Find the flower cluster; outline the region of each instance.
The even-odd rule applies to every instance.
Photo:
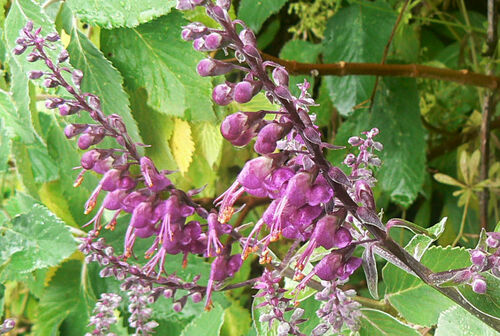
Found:
[[[114,312],[119,305],[122,299],[119,295],[111,293],[102,293],[100,299],[97,303],[93,311],[94,315],[90,317],[89,326],[95,326],[91,333],[87,333],[86,336],[114,336],[115,334],[109,332],[110,326],[116,323],[117,319]]]
[[[260,278],[258,282],[255,283],[254,288],[259,290],[258,294],[255,296],[264,298],[264,301],[257,306],[259,308],[264,307],[268,307],[269,312],[261,315],[259,319],[263,323],[268,323],[270,328],[275,320],[279,323],[277,331],[279,336],[294,335],[305,335],[300,332],[298,325],[306,321],[305,319],[301,319],[304,312],[304,310],[300,308],[294,308],[290,303],[290,299],[284,297],[285,290],[279,287],[279,283],[282,279],[282,278],[277,271],[270,271],[266,269]],[[285,318],[285,313],[294,310],[288,322]]]
[[[121,259],[125,260],[131,256],[136,239],[154,236],[153,244],[146,254],[150,260],[140,271],[145,274],[158,277],[163,273],[166,256],[180,253],[184,255],[184,267],[189,253],[208,257],[217,255],[220,260],[237,260],[239,256],[229,256],[230,251],[223,249],[219,240],[220,236],[231,232],[232,227],[217,220],[217,214],[208,212],[191,198],[203,190],[198,189],[185,192],[176,188],[167,176],[171,172],[158,169],[150,158],[139,154],[138,148],[141,144],[133,142],[121,117],[115,114],[105,115],[102,110],[99,98],[91,93],[83,92],[80,87],[84,76],[80,70],[70,70],[68,63],[69,55],[64,49],[57,58],[57,62],[53,62],[46,52],[59,38],[58,33],[51,33],[44,37],[39,29],[34,30],[32,21],[21,30],[14,53],[19,55],[25,52],[29,46],[33,48],[27,58],[29,62],[43,61],[50,71],[33,71],[28,74],[31,79],[44,78],[43,85],[48,88],[63,87],[74,99],[49,98],[45,106],[50,109],[58,109],[62,116],[86,111],[94,121],[94,124],[69,124],[63,131],[68,138],[78,137],[78,145],[81,150],[93,148],[82,154],[80,172],[74,186],[80,185],[86,172],[92,171],[103,176],[85,205],[85,214],[91,213],[96,206],[99,195],[106,193],[102,203],[92,220],[87,224],[93,224],[92,234],[97,237],[103,226],[113,230],[121,213],[130,213],[131,217],[125,238],[125,249]],[[242,263],[233,261],[228,268],[220,262],[214,264],[210,285],[215,281],[221,281],[233,275]],[[114,138],[118,144],[118,148],[99,149],[94,147],[107,137]],[[208,222],[208,231],[203,233],[203,224],[196,220],[188,220],[194,213]],[[111,255],[92,254],[90,258],[101,258],[100,263],[106,265]],[[105,226],[102,222],[104,211],[114,211],[112,218]],[[207,307],[210,303],[210,288],[207,294]],[[125,275],[119,273],[114,275],[123,279]],[[71,78],[71,83],[66,78],[66,72]],[[113,272],[122,272],[114,268]]]
[[[453,280],[457,283],[465,283],[469,284],[474,292],[482,294],[486,293],[487,285],[485,278],[481,273],[484,273],[490,271],[495,277],[500,278],[500,232],[486,232],[487,238],[483,241],[481,241],[475,249],[469,251],[472,265],[466,269],[460,271],[455,274]]]
[[[226,117],[221,126],[221,134],[235,146],[246,146],[255,138],[254,149],[260,156],[246,163],[232,186],[215,201],[219,209],[219,221],[226,224],[234,212],[234,204],[243,193],[272,199],[271,203],[248,237],[244,238],[243,259],[251,252],[261,251],[261,262],[271,262],[268,245],[282,237],[305,242],[309,240],[309,246],[299,259],[296,268],[296,279],[304,279],[302,286],[315,274],[324,280],[345,279],[361,265],[361,259],[351,257],[354,248],[349,248],[352,241],[351,233],[343,226],[347,213],[346,207],[340,202],[335,200],[335,194],[325,175],[332,180],[347,187],[353,187],[353,181],[337,167],[326,165],[326,172],[313,161],[317,153],[312,149],[311,144],[320,148],[338,148],[322,142],[320,132],[309,112],[309,107],[316,104],[307,91],[311,85],[306,81],[299,86],[300,94],[296,97],[290,92],[288,72],[281,65],[268,61],[263,61],[257,49],[255,34],[242,22],[231,20],[228,14],[229,1],[198,1],[187,0],[178,2],[178,9],[190,9],[199,5],[206,6],[208,14],[222,26],[222,30],[209,28],[198,22],[185,26],[181,36],[186,40],[193,41],[193,48],[200,51],[212,51],[218,49],[234,49],[237,60],[250,66],[245,68],[209,58],[200,61],[197,68],[200,76],[214,76],[226,73],[234,69],[242,70],[247,73],[242,80],[236,83],[226,82],[215,87],[212,96],[217,105],[226,105],[232,102],[246,103],[263,89],[270,101],[281,105],[279,111],[237,112]],[[320,246],[328,249],[337,248],[331,255],[320,262],[306,279],[301,272],[315,248]],[[363,152],[368,152],[375,145],[371,138],[377,134],[373,130],[362,148]],[[366,153],[356,167],[359,174],[362,170],[361,166],[370,156]],[[269,231],[262,239],[258,237],[265,225]],[[237,34],[236,25],[243,27]],[[275,118],[263,118],[271,114]]]
[[[345,324],[350,330],[355,331],[359,329],[359,319],[361,315],[359,308],[362,306],[357,302],[352,299],[356,294],[354,290],[343,291],[337,286],[343,283],[341,282],[333,282],[323,281],[322,284],[325,288],[320,292],[315,295],[316,300],[323,301],[317,315],[325,322],[318,325],[312,332],[312,336],[321,336],[331,329],[335,333],[340,332],[343,325]]]

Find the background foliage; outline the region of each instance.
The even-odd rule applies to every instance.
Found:
[[[233,103],[224,108],[213,105],[210,92],[217,80],[197,76],[196,64],[203,56],[180,38],[181,26],[201,18],[201,13],[182,13],[175,10],[175,0],[112,1],[94,0],[41,1],[37,0],[0,0],[0,24],[2,31],[0,43],[0,197],[0,316],[17,318],[18,325],[11,335],[84,335],[90,314],[100,293],[119,290],[117,281],[99,278],[96,265],[86,265],[74,239],[91,216],[83,216],[83,206],[97,180],[88,174],[80,189],[72,188],[80,156],[74,141],[67,141],[62,131],[66,121],[43,105],[45,97],[63,93],[41,89],[29,82],[26,73],[33,65],[11,55],[20,28],[30,19],[45,32],[57,31],[63,36],[59,48],[68,48],[72,66],[85,72],[82,89],[100,96],[104,112],[122,115],[133,138],[151,146],[144,149],[161,169],[179,170],[172,177],[181,188],[207,186],[201,196],[212,199],[228,187],[246,160],[254,155],[247,149],[236,149],[223,141],[218,129],[222,118],[230,112],[270,108],[262,95],[243,105]],[[491,191],[488,228],[492,231],[499,219],[498,200],[500,177],[498,130],[491,131],[491,166],[488,180],[479,180],[479,136],[465,136],[479,129],[484,89],[437,80],[406,78],[381,78],[377,86],[375,76],[317,76],[305,74],[292,77],[294,84],[309,79],[320,106],[314,108],[318,123],[334,144],[345,145],[349,137],[376,126],[382,131],[379,139],[384,145],[376,199],[388,217],[402,217],[428,228],[446,217],[439,227],[443,234],[423,256],[423,263],[435,271],[470,265],[466,249],[476,246],[479,230],[478,194],[484,186]],[[380,63],[386,52],[386,63],[419,64],[483,72],[488,63],[498,65],[498,51],[493,59],[483,56],[487,24],[485,1],[411,0],[391,38],[403,1],[388,0],[365,1],[235,0],[232,13],[247,22],[257,33],[259,48],[268,54],[305,63],[363,62]],[[372,302],[363,309],[361,335],[419,335],[410,325],[418,325],[421,334],[448,335],[494,335],[493,331],[416,278],[378,260],[383,279],[378,288],[382,300]],[[160,323],[157,335],[276,335],[276,330],[260,323],[251,290],[245,289],[216,296],[215,308],[205,313],[201,305],[189,305],[177,315],[165,299],[154,304],[154,318]],[[471,301],[487,313],[500,317],[498,279],[492,279],[485,299]],[[166,269],[192,276],[201,273],[206,282],[210,265],[201,258],[191,258],[188,269],[180,269],[181,262],[169,261]],[[363,296],[369,297],[363,275],[358,271],[349,283]],[[234,281],[249,278],[261,265],[247,261]],[[121,306],[116,335],[128,335],[126,307]],[[123,229],[103,234],[118,249],[123,248]],[[310,312],[312,330],[316,300],[311,296],[304,298],[300,306]],[[412,235],[394,228],[393,237],[404,246]],[[347,151],[333,151],[328,158],[338,165]],[[244,221],[254,221],[264,209],[255,206]],[[443,247],[452,243],[462,247]]]

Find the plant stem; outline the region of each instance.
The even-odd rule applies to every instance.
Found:
[[[480,149],[481,153],[480,174],[480,180],[486,180],[488,177],[489,167],[491,119],[495,111],[496,100],[494,98],[494,93],[488,90],[485,93],[483,104],[482,119],[480,131]],[[487,41],[486,39],[487,49],[485,56],[490,59],[486,66],[486,74],[491,75],[494,73],[494,57],[498,42],[498,35],[497,31],[498,19],[498,0],[488,0],[488,20]],[[489,190],[485,187],[479,194],[480,207],[479,211],[481,228],[487,229],[488,225],[488,214]]]
[[[451,245],[452,247],[456,246],[456,245],[462,236],[463,234],[465,223],[466,218],[467,216],[470,199],[470,195],[469,197],[467,197],[461,222],[459,232]]]

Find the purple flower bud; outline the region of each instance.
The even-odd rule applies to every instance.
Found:
[[[217,0],[216,3],[216,5],[227,11],[229,11],[231,4],[231,0]]]
[[[274,92],[278,97],[292,102],[293,98],[288,88],[284,86],[277,86],[274,91]]]
[[[216,20],[223,21],[229,21],[230,19],[230,18],[226,9],[225,11],[222,7],[218,6],[214,6],[213,8],[212,6],[213,15]]]
[[[131,193],[122,200],[122,208],[125,212],[132,213],[137,206],[141,203],[146,201],[148,197],[139,192],[135,192],[137,191]]]
[[[244,166],[237,178],[238,182],[243,186],[250,189],[256,189],[261,188],[263,183],[266,178],[272,171],[272,159],[265,157],[258,157],[247,162]]]
[[[479,294],[485,294],[487,289],[487,285],[483,278],[478,277],[474,279],[472,283],[472,287],[473,291]]]
[[[33,29],[33,25],[34,27],[33,21],[29,20],[26,24],[24,28],[22,29],[26,32],[31,32]]]
[[[181,34],[182,38],[187,41],[191,41],[198,38],[202,37],[207,34],[208,30],[208,28],[203,24],[199,22],[193,22],[184,27]]]
[[[486,254],[479,250],[472,250],[470,253],[472,263],[476,265],[476,266],[483,267],[487,261]]]
[[[239,37],[243,44],[246,45],[250,45],[254,46],[257,44],[257,40],[254,33],[249,29],[244,29],[239,33]]]
[[[102,188],[102,190],[108,191],[112,191],[116,190],[119,186],[120,181],[122,172],[121,170],[114,169],[110,169],[110,170],[106,172],[100,182],[100,184]]]
[[[83,168],[88,170],[92,169],[99,158],[100,157],[100,153],[96,150],[92,150],[85,152],[82,156],[81,160],[81,164]]]
[[[496,248],[500,247],[500,232],[489,232],[487,233],[488,237],[486,240],[486,244],[491,248]]]
[[[223,106],[227,105],[232,102],[233,98],[233,84],[226,82],[226,84],[221,84],[216,86],[213,91],[212,96],[213,100],[219,105]]]
[[[203,300],[203,296],[200,292],[196,292],[191,295],[191,301],[192,299],[193,303],[197,303],[201,302],[202,298]]]
[[[135,208],[132,213],[132,216],[130,221],[130,225],[136,228],[142,228],[149,224],[152,217],[153,211],[151,204],[152,203],[146,202],[140,202]]]
[[[356,147],[357,146],[361,145],[364,141],[363,139],[358,136],[353,136],[348,139],[348,143],[351,145]]]
[[[191,10],[195,7],[190,0],[178,0],[177,2],[176,9],[181,10]]]
[[[66,116],[70,114],[71,114],[71,107],[69,105],[65,104],[61,104],[60,106],[59,104],[59,111],[61,116]]]
[[[204,45],[206,49],[206,51],[211,51],[219,49],[222,45],[223,41],[223,36],[218,33],[213,32],[215,33],[210,33],[209,35],[205,36],[205,41]]]
[[[220,129],[221,133],[223,137],[230,141],[236,139],[244,133],[248,128],[246,125],[247,124],[248,116],[247,114],[241,112],[237,112],[226,117],[222,123]]]
[[[29,54],[26,58],[27,61],[30,62],[35,62],[40,59],[40,55],[37,53],[33,52]]]
[[[68,124],[65,128],[64,130],[65,136],[69,139],[77,135],[82,133],[88,129],[89,125],[87,124]]]
[[[60,38],[59,34],[55,32],[51,33],[49,33],[46,37],[47,40],[51,42],[55,42],[59,40]]]
[[[174,311],[178,313],[182,311],[183,307],[181,303],[178,301],[174,303],[172,307]]]
[[[269,154],[275,151],[277,145],[277,141],[283,137],[284,133],[284,128],[282,125],[274,122],[268,124],[261,129],[258,134],[256,144],[255,142],[254,148],[256,152],[262,155]],[[236,88],[239,86],[236,86],[235,90],[236,92]],[[236,99],[236,93],[235,96]]]
[[[64,100],[60,98],[50,98],[46,100],[45,105],[47,109],[54,109],[56,108],[64,102]]]
[[[58,57],[58,62],[61,63],[62,63],[68,60],[69,56],[69,54],[66,49],[62,50]]]
[[[163,190],[167,187],[172,184],[170,180],[163,174],[159,173],[151,159],[147,157],[142,157],[140,160],[140,166],[142,174],[145,180],[145,182],[148,188],[155,192],[158,192]]]
[[[351,244],[352,240],[352,237],[348,229],[344,228],[345,227],[341,227],[335,232],[334,243],[335,247],[342,248],[343,248]]]
[[[58,86],[61,84],[58,81],[51,78],[46,78],[43,83],[43,85],[47,88],[53,88]]]
[[[42,71],[30,71],[28,74],[28,78],[34,80],[34,79],[38,79],[43,76],[44,72]]]
[[[262,88],[262,82],[258,81],[243,81],[235,85],[234,92],[234,100],[239,103],[246,103],[250,101]]]
[[[197,51],[206,51],[205,44],[205,39],[202,37],[198,37],[200,38],[196,38],[193,42],[193,48]]]
[[[288,181],[288,184],[285,193],[286,198],[288,199],[288,203],[293,206],[299,207],[305,205],[307,202],[307,196],[311,187],[311,177],[309,173],[303,172],[298,173]]]
[[[26,45],[17,45],[13,50],[13,52],[15,55],[19,55],[23,54],[27,47]]]
[[[137,184],[136,180],[129,176],[126,176],[122,177],[119,183],[119,188],[121,189],[128,190],[134,188]]]
[[[197,66],[197,71],[199,75],[203,77],[210,76],[216,76],[225,74],[229,72],[234,68],[233,64],[220,61],[209,58],[208,59],[204,59],[199,62]]]
[[[277,67],[273,70],[272,75],[273,79],[276,85],[281,86],[288,87],[289,85],[289,75],[285,68],[283,67]]]
[[[102,205],[105,208],[109,210],[117,210],[121,208],[121,202],[126,195],[127,195],[125,191],[121,190],[115,190],[115,191],[108,193],[104,199]]]
[[[241,267],[243,261],[240,254],[237,254],[230,257],[227,263],[227,275],[230,277],[232,277]]]
[[[75,86],[80,87],[82,79],[83,79],[83,73],[81,70],[77,69],[72,72],[72,80],[75,85]]]

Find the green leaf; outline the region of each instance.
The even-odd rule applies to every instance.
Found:
[[[359,331],[360,336],[396,336],[400,335],[411,336],[418,336],[421,334],[416,330],[407,325],[402,323],[389,314],[378,310],[364,308],[360,310],[362,311],[361,323],[361,327]]]
[[[240,336],[246,335],[250,328],[251,324],[251,318],[249,310],[241,306],[239,302],[235,300],[231,300],[231,306],[224,311],[224,322],[222,326],[220,336]]]
[[[65,263],[57,270],[56,274],[44,292],[40,300],[38,314],[34,326],[34,335],[39,336],[57,335],[59,327],[64,320],[70,315],[76,317],[73,313],[77,311],[79,315],[77,319],[88,321],[89,315],[89,310],[85,303],[82,291],[81,274],[83,265],[80,261],[72,260]],[[74,329],[73,332],[79,331],[80,335],[85,333],[85,328],[80,329]],[[62,334],[67,335],[67,333]]]
[[[284,5],[288,0],[242,0],[239,7],[238,12],[238,18],[245,22],[256,34],[261,28],[263,23],[272,15],[278,12]]]
[[[136,90],[141,87],[146,88],[148,94],[147,99],[148,105],[162,113],[195,121],[212,121],[216,120],[211,100],[211,79],[198,76],[196,66],[199,60],[203,57],[201,53],[194,51],[191,46],[180,38],[181,26],[188,24],[178,12],[173,12],[168,15],[146,24],[133,28],[123,28],[101,32],[101,45],[105,54],[109,57],[125,78],[125,85],[132,90]]]
[[[15,217],[9,224],[1,226],[2,235],[0,235],[0,264],[8,262],[2,270],[2,277],[5,273],[14,272],[26,273],[38,269],[56,265],[62,260],[71,255],[76,250],[76,243],[72,236],[62,221],[49,211],[42,205],[35,204],[29,212]]]
[[[376,2],[360,2],[341,9],[328,21],[324,41],[324,63],[345,62],[366,62],[379,63],[382,58],[384,48],[390,36],[396,17],[389,5],[381,1]],[[357,76],[335,77],[326,77],[331,99],[341,115],[346,116],[350,114],[355,106],[369,99],[375,83],[375,78],[370,76]]]
[[[223,323],[225,310],[218,304],[215,304],[213,308],[209,311],[206,311],[202,313],[190,322],[184,329],[181,334],[181,336],[187,336],[210,335],[219,335],[220,330]]]
[[[117,69],[113,67],[110,61],[106,59],[102,53],[75,25],[71,25],[69,31],[71,39],[67,49],[70,55],[70,63],[74,68],[82,70],[84,75],[81,86],[83,91],[92,93],[96,95],[100,98],[103,112],[108,115],[114,113],[120,115],[125,123],[128,132],[134,142],[141,142],[138,127],[131,114],[128,97],[122,86],[123,79]],[[142,1],[137,3],[143,3]]]
[[[5,286],[2,284],[0,284],[0,317],[3,316],[4,304],[4,300]]]
[[[383,276],[386,287],[386,297],[389,301],[407,321],[413,323],[425,326],[431,326],[437,323],[440,313],[445,310],[455,305],[455,303],[426,284],[415,276],[411,275],[391,264],[387,264],[383,270]],[[454,248],[430,247],[421,259],[422,263],[433,271],[438,272],[456,268],[466,267],[470,265],[469,254],[465,249]]]
[[[169,13],[176,4],[176,0],[152,0],[130,1],[89,0],[69,0],[66,2],[71,8],[77,17],[83,21],[92,25],[96,25],[108,29],[122,27],[134,27],[158,17]]]
[[[193,125],[193,132],[196,148],[200,148],[202,153],[210,167],[213,167],[215,163],[219,161],[223,143],[223,139],[217,124],[206,122],[198,123]]]
[[[5,126],[5,133],[11,138],[18,137],[21,141],[26,142],[30,142],[34,141],[32,130],[25,125],[31,125],[31,121],[29,117],[29,113],[19,113],[14,104],[10,93],[0,90],[0,118],[2,119]]]
[[[463,309],[461,307],[455,306],[441,313],[437,324],[437,328],[434,335],[437,336],[447,336],[451,335],[456,336],[474,336],[478,335],[485,336],[493,336],[498,335],[498,333]]]
[[[438,223],[428,229],[429,233],[434,235],[435,237],[433,238],[423,234],[419,234],[414,236],[405,248],[409,252],[419,261],[423,255],[427,250],[432,242],[438,239],[439,237],[444,231],[447,218],[445,217]]]
[[[252,305],[252,314],[253,326],[255,327],[258,336],[277,336],[278,334],[277,330],[278,326],[278,322],[274,319],[270,326],[269,322],[261,322],[260,317],[265,314],[269,314],[271,310],[271,306],[267,305],[263,307],[258,308],[257,306],[265,301],[265,298],[255,296]]]
[[[426,154],[425,131],[420,117],[419,100],[415,79],[389,78],[383,78],[379,83],[378,90],[371,113],[365,110],[359,110],[344,123],[339,130],[337,138],[337,144],[346,144],[349,137],[371,129],[376,126],[381,132],[375,139],[383,144],[384,148],[382,152],[375,152],[380,156],[383,165],[376,175],[383,190],[388,193],[393,201],[405,207],[409,206],[417,196],[423,184],[425,175]],[[343,151],[335,151],[334,155],[340,155]]]

